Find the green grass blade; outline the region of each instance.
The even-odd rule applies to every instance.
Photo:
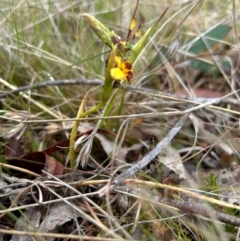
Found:
[[[207,31],[201,36],[196,37],[196,38],[186,45],[184,48],[188,52],[194,53],[195,54],[199,54],[205,52],[210,48],[211,48],[222,40],[227,36],[231,29],[231,27],[226,25],[220,24]]]

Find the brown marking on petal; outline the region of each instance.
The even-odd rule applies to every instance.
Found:
[[[125,74],[128,81],[129,83],[131,78],[132,80],[133,75],[132,66],[130,62],[126,61],[123,63],[123,70]]]
[[[128,70],[127,75],[129,78],[130,79],[134,78],[133,77],[133,72],[132,71],[129,71]]]
[[[125,74],[127,81],[130,82],[131,78],[132,80],[133,75],[132,71],[126,71]]]
[[[125,67],[125,68],[131,70],[132,68],[132,66],[130,62],[126,61],[125,63],[124,61]]]
[[[130,82],[130,78],[126,73],[125,77],[126,75],[126,79],[129,83]]]

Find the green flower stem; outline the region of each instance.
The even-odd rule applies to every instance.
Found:
[[[74,150],[75,142],[78,130],[78,127],[80,123],[80,120],[76,120],[73,125],[73,126],[70,137],[69,151],[70,159],[70,165],[71,169],[74,169],[75,165],[75,148]],[[82,112],[82,104],[80,105],[76,119],[77,117],[77,119],[81,118],[84,118],[89,115],[93,113],[98,111],[101,107],[105,105],[105,101],[101,101],[98,105],[95,106],[83,113]]]
[[[124,99],[126,91],[125,85],[122,90],[121,88],[121,100],[120,105],[118,109],[117,115],[120,116],[122,113],[122,111],[124,107],[124,103],[125,99]],[[116,121],[115,128],[115,130],[118,130],[120,121],[120,119],[119,117]]]
[[[116,46],[114,46],[111,52],[109,57],[105,76],[105,80],[103,88],[102,99],[100,103],[92,108],[83,113],[83,106],[85,101],[86,95],[82,102],[79,108],[78,113],[76,118],[78,119],[80,118],[84,118],[90,114],[91,114],[97,111],[106,104],[110,97],[113,89],[112,83],[113,85],[113,80],[110,73],[111,68],[113,68],[115,64],[116,48]],[[76,120],[73,125],[73,126],[70,137],[69,149],[70,161],[70,166],[72,170],[75,166],[75,149],[74,151],[75,142],[78,130],[78,127],[80,123],[80,120]],[[110,107],[112,106],[110,103]]]
[[[102,97],[102,102],[106,102],[109,98],[110,94],[111,95],[113,88],[112,84],[113,82],[113,81],[110,77],[110,79],[106,77],[105,80],[103,88]]]
[[[104,117],[108,116],[110,112],[111,111],[113,106],[115,102],[115,97],[117,96],[118,90],[119,89],[116,89],[109,99],[107,103],[104,111],[103,116]],[[105,124],[103,123],[107,120],[103,119],[102,119],[100,124],[99,127],[100,128]]]
[[[105,74],[105,80],[103,88],[102,98],[103,99],[101,100],[106,102],[111,94],[113,89],[113,80],[110,73],[112,68],[115,66],[116,48],[118,47],[114,46],[111,52],[109,57],[107,66]]]

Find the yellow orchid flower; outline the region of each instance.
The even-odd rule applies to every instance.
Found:
[[[110,72],[112,79],[117,80],[123,80],[123,79],[129,82],[132,78],[133,76],[133,72],[131,63],[128,61],[123,61],[122,63],[121,57],[117,56],[115,56],[115,60],[117,65],[117,67],[111,68]]]

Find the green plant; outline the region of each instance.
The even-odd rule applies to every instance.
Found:
[[[88,110],[84,112],[84,104],[88,94],[86,94],[81,103],[76,117],[77,120],[74,123],[71,133],[69,150],[70,156],[70,167],[73,169],[75,166],[75,155],[74,146],[77,134],[77,130],[80,123],[80,118],[84,118],[89,115],[97,111],[101,108],[105,106],[106,112],[104,113],[109,113],[113,102],[109,101],[113,92],[113,81],[125,81],[129,82],[133,76],[132,66],[136,60],[143,50],[149,38],[157,29],[158,24],[161,18],[164,14],[158,20],[153,27],[149,28],[143,36],[139,40],[136,44],[132,45],[128,42],[129,37],[131,32],[134,28],[136,24],[135,17],[137,6],[133,15],[129,30],[127,41],[123,41],[121,37],[116,34],[115,32],[111,31],[106,27],[99,21],[91,15],[85,14],[89,24],[98,37],[107,45],[111,48],[111,52],[107,61],[107,65],[105,73],[105,78],[103,88],[102,95],[100,103]],[[134,35],[135,36],[139,35],[140,27]],[[107,101],[108,105],[106,107]]]

